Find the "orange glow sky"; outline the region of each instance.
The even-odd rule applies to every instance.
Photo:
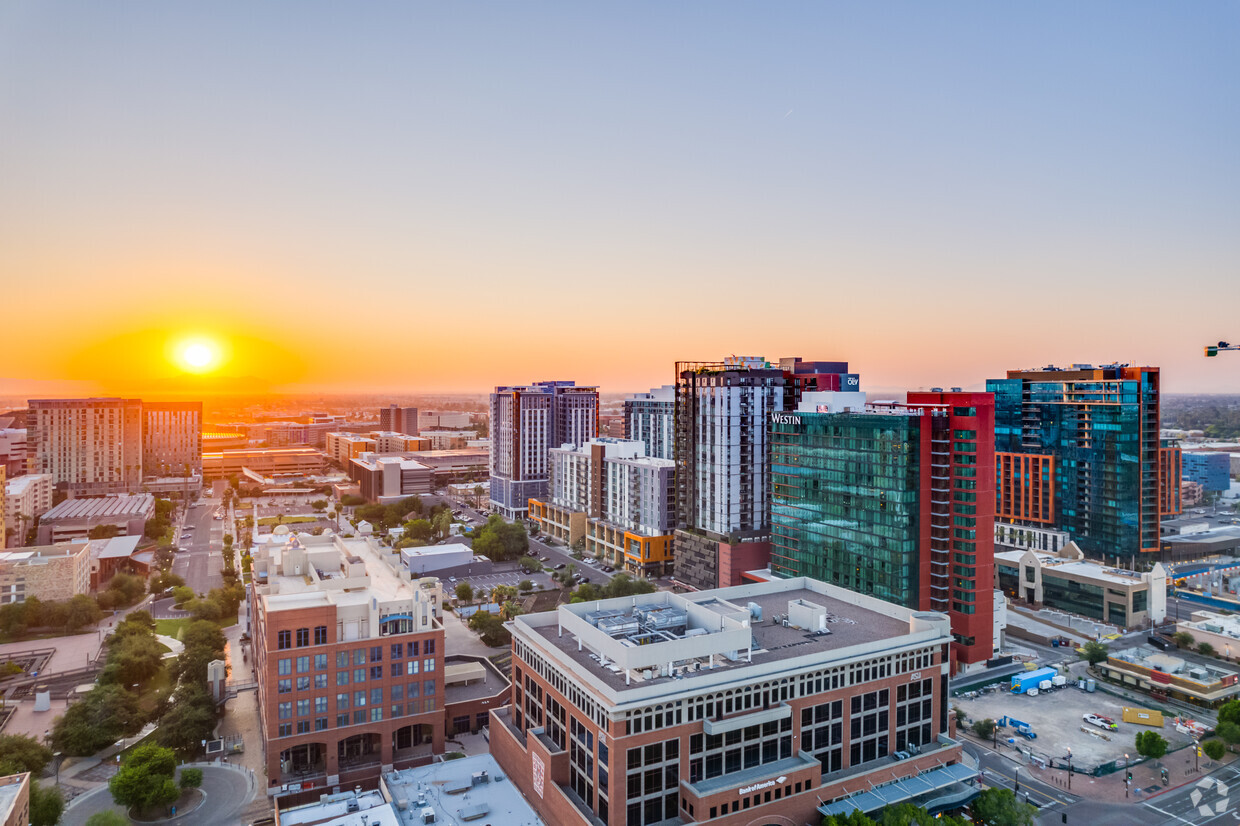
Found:
[[[1169,392],[1240,392],[1240,358],[1202,359],[1203,343],[1240,337],[1240,121],[1231,80],[1240,75],[1240,7],[1222,2],[1175,8],[1122,3],[904,7],[895,15],[864,3],[770,10],[726,3],[530,9],[382,4],[345,19],[319,4],[301,6],[294,22],[280,5],[8,4],[0,12],[0,306],[6,337],[0,356],[0,394],[179,391],[482,392],[494,385],[564,378],[626,392],[671,382],[674,361],[746,354],[849,361],[867,389],[980,384],[1012,367],[1115,361],[1160,365]],[[185,378],[168,349],[192,335],[218,341],[223,359],[210,380]]]

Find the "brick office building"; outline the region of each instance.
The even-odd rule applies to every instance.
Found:
[[[679,595],[664,592],[560,607],[556,612],[518,616],[509,626],[513,635],[512,705],[491,712],[491,753],[548,823],[645,826],[671,819],[729,824],[817,822],[825,814],[868,811],[905,800],[938,811],[964,804],[980,790],[970,784],[977,774],[963,765],[948,705],[950,625],[946,614],[913,611],[803,577]]]
[[[398,557],[365,539],[282,534],[255,547],[251,615],[261,726],[271,794],[373,782],[382,771],[424,764],[444,749],[444,633],[430,591],[405,571],[398,570]]]

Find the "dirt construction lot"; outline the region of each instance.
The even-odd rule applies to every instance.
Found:
[[[1045,758],[1065,758],[1070,746],[1073,763],[1085,769],[1123,757],[1126,753],[1136,758],[1135,735],[1149,727],[1122,722],[1122,708],[1131,702],[1102,692],[1088,693],[1071,685],[1036,697],[1009,694],[1004,686],[994,693],[983,694],[972,700],[954,696],[951,702],[965,711],[969,722],[989,718],[997,721],[1006,715],[1030,724],[1038,738],[1027,740],[1010,728],[999,729],[1000,742],[1014,737],[1017,745]],[[1162,728],[1155,728],[1169,743],[1169,751],[1191,742],[1191,738],[1175,731],[1174,716],[1169,715]],[[1109,717],[1118,724],[1118,731],[1107,731],[1085,723],[1081,717],[1088,713]],[[1082,727],[1099,734],[1087,733]]]

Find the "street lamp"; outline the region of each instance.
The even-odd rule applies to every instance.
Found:
[[[1067,750],[1068,770],[1068,789],[1071,790],[1071,783],[1073,771],[1072,762],[1072,756],[1071,747],[1069,746]]]
[[[1129,766],[1129,756],[1126,752],[1124,756],[1125,762],[1125,797],[1128,799],[1129,795],[1130,784],[1132,775]]]
[[[1019,765],[1014,770],[1014,795],[1018,795],[1020,790],[1019,781]]]

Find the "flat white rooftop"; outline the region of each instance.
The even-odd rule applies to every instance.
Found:
[[[544,823],[490,754],[483,754],[385,774],[380,778],[399,811],[401,826],[413,826],[424,822],[423,812],[427,809],[433,810],[435,823],[456,826],[474,822],[499,826],[540,826]]]

